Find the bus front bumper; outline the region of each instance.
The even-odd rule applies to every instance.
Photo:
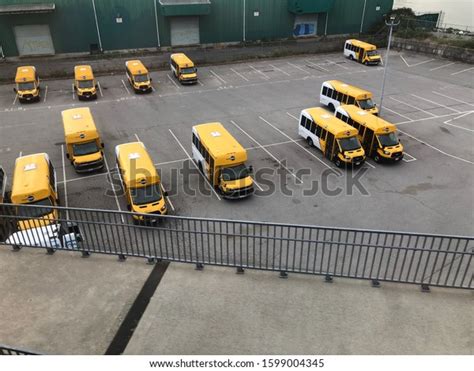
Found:
[[[249,187],[232,190],[226,191],[225,192],[221,190],[222,196],[223,198],[228,199],[240,199],[245,198],[250,196],[254,193],[254,189],[253,185]]]
[[[88,162],[79,164],[74,163],[74,167],[77,173],[86,173],[101,170],[104,166],[104,161],[105,160],[101,159],[100,160],[92,162]]]

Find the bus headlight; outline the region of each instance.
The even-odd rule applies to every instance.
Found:
[[[382,152],[386,155],[390,155],[390,152],[385,150]]]
[[[344,157],[346,160],[350,160],[352,158],[350,156],[346,155],[344,155]]]
[[[161,212],[167,211],[166,210],[166,206],[164,206],[161,208]]]

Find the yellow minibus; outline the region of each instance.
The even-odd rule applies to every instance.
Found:
[[[97,86],[92,69],[91,65],[79,65],[74,67],[74,73],[75,77],[74,84],[74,88],[76,92],[79,99],[97,99]]]
[[[183,53],[175,53],[170,55],[170,67],[172,72],[181,84],[192,84],[197,83],[198,78],[197,75],[197,69],[192,61]]]
[[[36,68],[33,66],[19,66],[17,70],[15,78],[16,87],[14,89],[20,103],[35,101],[40,101],[40,87],[39,78],[36,72]]]
[[[337,80],[332,80],[323,82],[320,95],[320,103],[326,106],[333,111],[341,104],[353,104],[373,114],[378,115],[378,109],[373,101],[373,97],[372,93],[363,89],[349,85]]]
[[[151,83],[152,79],[150,78],[149,73],[147,69],[140,60],[130,60],[126,62],[126,74],[129,82],[135,93],[148,93],[152,91],[152,87]]]
[[[381,57],[378,51],[376,46],[359,40],[354,39],[346,40],[344,47],[344,56],[352,60],[355,60],[366,65],[378,65],[381,61]]]

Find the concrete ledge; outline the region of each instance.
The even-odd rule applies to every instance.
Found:
[[[461,61],[467,63],[474,64],[474,49],[468,49],[451,46],[444,44],[440,44],[431,42],[407,39],[399,38],[395,37],[392,44],[394,48],[404,50],[433,55],[453,60]]]

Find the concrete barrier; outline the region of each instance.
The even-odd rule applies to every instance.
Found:
[[[394,37],[392,46],[396,49],[401,49],[421,53],[433,55],[440,57],[472,64],[474,64],[474,49],[469,49],[451,46],[446,44],[439,44],[433,42],[399,38]]]

